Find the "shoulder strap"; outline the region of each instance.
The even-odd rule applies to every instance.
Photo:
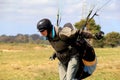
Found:
[[[56,35],[59,36],[59,32],[63,29],[60,27],[55,27]]]

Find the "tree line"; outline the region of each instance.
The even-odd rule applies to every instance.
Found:
[[[111,33],[107,33],[104,37],[103,39],[99,40],[94,40],[93,42],[93,46],[96,47],[102,47],[100,48],[107,47],[113,47],[111,48],[115,47],[120,46],[120,33],[118,32],[109,32]]]
[[[34,34],[30,35],[26,34],[18,34],[14,36],[2,35],[0,37],[0,43],[29,43],[42,44],[49,44],[48,41],[45,40],[45,37],[41,36],[38,34]]]
[[[27,43],[42,44],[48,44],[49,46],[49,43],[46,39],[45,41],[45,37],[41,36],[38,34],[26,35],[28,34],[22,35],[24,34],[17,34],[16,36],[12,36],[2,35],[0,37],[0,43]],[[98,47],[102,48],[107,46],[108,47],[115,47],[120,46],[120,33],[116,32],[109,32],[111,33],[107,33],[104,37],[103,39],[99,40],[94,40],[92,43],[92,44],[94,47]]]

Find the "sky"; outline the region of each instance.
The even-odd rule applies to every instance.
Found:
[[[105,32],[106,34],[114,31],[115,32],[119,32],[120,34],[120,5],[119,7],[120,1],[118,0],[19,0],[0,0],[0,35],[4,35],[2,34],[8,35],[27,34],[39,34],[39,33],[36,27],[37,22],[41,19],[46,18],[50,19],[53,25],[56,25],[56,21],[58,9],[59,7],[61,18],[61,22],[60,26],[63,26],[65,23],[70,22],[74,25],[75,23],[79,21],[83,18],[86,17],[90,10],[94,7],[93,14],[97,9],[101,9],[98,12],[99,16],[95,16],[95,18],[94,18],[97,24],[101,25],[101,30]]]

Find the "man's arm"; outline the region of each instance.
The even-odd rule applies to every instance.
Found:
[[[80,32],[78,29],[78,34],[81,38],[85,38],[90,39],[90,38],[97,39],[98,40],[103,38],[104,34],[104,33],[105,32],[101,31],[95,34],[93,34],[86,32]]]

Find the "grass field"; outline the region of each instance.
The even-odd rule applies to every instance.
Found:
[[[33,44],[0,44],[0,80],[59,80],[58,71],[58,60],[52,61],[49,60],[49,56],[53,53],[53,49],[49,46]],[[86,80],[120,80],[120,47],[116,48],[97,48],[95,49],[98,59],[98,63],[96,71],[93,74],[93,75],[85,79]]]

